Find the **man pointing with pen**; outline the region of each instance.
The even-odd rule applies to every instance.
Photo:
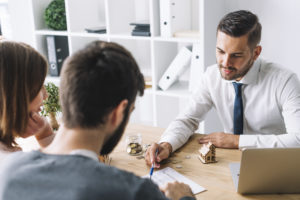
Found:
[[[199,143],[206,143],[211,142],[217,147],[223,148],[264,147],[300,147],[300,84],[296,74],[286,70],[275,64],[258,58],[261,52],[262,48],[259,44],[261,36],[261,25],[256,15],[248,11],[241,10],[227,14],[219,23],[217,30],[216,55],[217,64],[209,67],[203,75],[199,75],[200,84],[194,93],[186,110],[182,113],[171,123],[162,136],[158,144],[153,144],[148,150],[146,154],[146,164],[151,165],[153,159],[156,167],[159,167],[159,162],[169,157],[171,153],[182,146],[197,129],[200,122],[204,119],[205,115],[211,108],[215,108],[222,123],[224,130],[206,135],[199,140]],[[159,152],[155,160],[154,153],[157,148]]]

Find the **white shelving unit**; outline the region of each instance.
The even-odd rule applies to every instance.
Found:
[[[206,66],[215,63],[215,44],[216,26],[221,17],[225,14],[224,3],[219,0],[180,0],[185,2],[189,1],[191,5],[190,9],[192,29],[200,32],[200,38],[189,38],[161,37],[160,24],[160,15],[159,0],[65,0],[66,15],[67,21],[67,31],[57,31],[49,30],[46,26],[43,19],[43,14],[45,9],[52,0],[30,0],[33,15],[34,29],[34,47],[43,54],[47,56],[46,35],[64,36],[68,37],[68,44],[70,55],[88,43],[95,40],[99,40],[116,42],[124,46],[131,51],[145,76],[151,76],[153,84],[152,88],[146,89],[145,94],[142,98],[138,98],[136,102],[136,108],[131,117],[131,122],[139,123],[156,126],[165,127],[183,110],[190,95],[189,89],[189,69],[182,75],[179,81],[166,91],[159,90],[158,81],[163,74],[182,46],[191,45],[198,42],[202,47],[202,52],[200,56],[202,70]],[[132,27],[128,24],[138,20],[149,20],[151,33],[151,37],[131,36]],[[97,34],[85,33],[84,28],[101,26],[106,25],[107,34]],[[59,84],[59,78],[55,77],[48,77],[47,80]],[[210,128],[202,125],[202,132]]]

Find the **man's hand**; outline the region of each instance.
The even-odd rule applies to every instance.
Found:
[[[192,192],[190,187],[186,184],[182,183],[180,183],[176,181],[177,182],[172,183],[168,183],[164,188],[160,188],[160,189],[165,195],[167,197],[173,200],[179,200],[180,198],[188,196],[192,197],[196,198],[195,197]]]
[[[216,146],[216,147],[223,148],[238,148],[239,146],[239,135],[230,134],[222,132],[215,132],[208,135],[206,135],[199,139],[198,142],[201,144],[210,142]]]
[[[150,166],[154,163],[154,167],[157,168],[161,167],[160,166],[159,162],[160,162],[165,159],[169,157],[172,151],[172,146],[168,143],[165,142],[160,144],[154,143],[148,148],[146,154],[145,153],[145,158],[146,164]],[[158,154],[157,155],[155,160],[155,154],[156,150],[158,150]]]

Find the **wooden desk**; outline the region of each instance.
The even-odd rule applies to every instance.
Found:
[[[172,155],[169,159],[178,161],[182,161],[182,162],[175,164],[171,162],[162,166],[163,167],[169,166],[207,189],[208,190],[196,195],[196,199],[207,199],[230,200],[249,199],[272,200],[280,199],[289,200],[294,199],[292,200],[300,199],[300,195],[250,195],[244,196],[236,193],[229,168],[229,162],[240,162],[241,151],[237,150],[222,149],[216,148],[217,163],[209,164],[202,164],[200,160],[197,157],[200,146],[197,142],[197,138],[201,137],[201,135],[195,134],[188,142],[188,143]],[[141,133],[143,141],[143,144],[149,144],[158,141],[164,129],[139,125],[135,125],[129,124],[122,139],[111,155],[112,160],[111,165],[127,171],[133,172],[135,175],[142,176],[148,174],[150,169],[145,163],[144,159],[137,160],[136,156],[131,156],[126,153],[125,137],[127,133]],[[192,157],[189,160],[184,157],[188,155]],[[183,167],[179,169],[175,166],[179,164]]]

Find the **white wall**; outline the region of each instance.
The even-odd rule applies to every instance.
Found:
[[[6,38],[11,39],[12,37],[12,32],[11,27],[10,18],[8,10],[8,6],[6,1],[0,0],[0,19],[1,29],[2,35]]]
[[[265,58],[273,62],[273,61],[280,64],[284,67],[293,71],[300,77],[299,57],[300,57],[300,0],[253,0],[249,1],[243,0],[227,0],[226,4],[226,8],[228,12],[237,10],[242,9],[248,10],[258,15],[259,18],[262,25],[262,37],[261,44],[263,48],[262,55]]]
[[[33,46],[34,46],[34,28],[31,4],[30,5],[30,0],[9,0],[8,3],[8,7],[10,18],[12,33],[12,39],[18,41],[24,42]]]

